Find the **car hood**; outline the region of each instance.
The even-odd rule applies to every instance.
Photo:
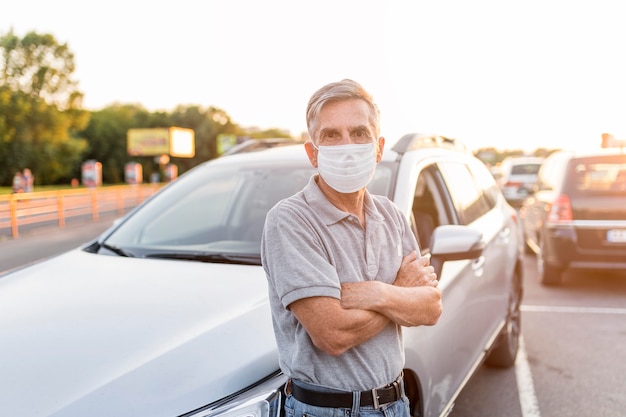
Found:
[[[68,253],[11,273],[0,278],[0,416],[40,416],[176,416],[215,401],[250,385],[278,369],[278,361],[267,294],[267,282],[262,267],[256,266],[213,264],[184,261],[138,259],[90,254],[77,249]]]

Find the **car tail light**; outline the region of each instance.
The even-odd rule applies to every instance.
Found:
[[[520,187],[524,184],[523,183],[519,182],[514,182],[508,181],[503,185],[506,187]]]
[[[565,223],[573,221],[573,216],[571,204],[569,196],[561,193],[552,204],[547,207],[549,213],[547,218],[549,223]]]
[[[515,223],[518,223],[520,219],[520,214],[517,209],[513,208],[514,207],[509,207],[509,211],[511,220]],[[520,209],[521,211],[521,208]]]

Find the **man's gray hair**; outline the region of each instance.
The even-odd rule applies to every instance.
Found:
[[[321,110],[326,103],[354,99],[360,99],[366,102],[370,110],[369,120],[374,129],[376,137],[380,136],[379,117],[379,110],[373,99],[372,95],[365,90],[359,83],[349,79],[345,79],[340,81],[327,84],[315,92],[311,97],[307,106],[306,115],[307,127],[311,140],[314,140],[316,132],[318,128],[318,116]]]

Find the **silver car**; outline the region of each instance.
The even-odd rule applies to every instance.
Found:
[[[258,255],[265,214],[276,202],[300,190],[314,172],[301,145],[221,157],[196,167],[169,184],[94,241],[62,255],[0,276],[0,415],[16,417],[143,416],[279,417],[285,378],[279,370],[267,292],[267,282]],[[430,256],[438,271],[443,295],[443,314],[436,326],[405,328],[406,361],[405,378],[414,416],[445,416],[464,385],[482,363],[506,367],[514,364],[518,346],[522,284],[522,239],[515,210],[507,204],[488,169],[468,152],[433,145],[428,136],[410,134],[389,145],[368,189],[393,199],[410,220],[424,255]]]
[[[505,159],[500,166],[500,177],[498,180],[505,198],[510,204],[518,208],[522,205],[524,200],[529,194],[536,183],[537,179],[537,175],[543,161],[543,157],[525,156],[519,156],[515,157],[510,157]]]

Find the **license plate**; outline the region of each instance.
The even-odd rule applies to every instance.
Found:
[[[626,229],[613,229],[607,231],[607,240],[608,242],[617,243],[625,243],[626,241]]]

